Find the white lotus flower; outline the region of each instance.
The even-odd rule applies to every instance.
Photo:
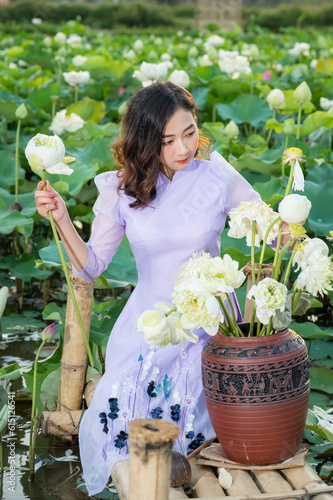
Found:
[[[232,58],[230,57],[223,58],[223,59],[218,61],[219,66],[221,71],[233,76],[236,74],[250,74],[252,71],[248,59],[244,56],[237,56]]]
[[[256,59],[259,57],[260,53],[258,48],[257,45],[244,43],[241,49],[241,55],[248,57],[251,57],[252,59]]]
[[[286,164],[287,162],[291,165],[293,160],[295,163],[294,168],[292,189],[298,190],[304,191],[304,177],[303,172],[300,166],[300,162],[304,162],[303,154],[302,150],[298,148],[292,147],[285,150],[282,156],[282,163]]]
[[[255,246],[260,246],[260,242],[264,239],[265,234],[269,226],[279,215],[268,206],[259,202],[253,202],[242,202],[238,207],[231,210],[228,236],[236,238],[246,237],[246,242],[248,246],[251,246],[252,236],[252,221],[256,221],[255,228]],[[272,228],[268,236],[267,243],[270,244],[278,236],[278,224],[275,224]]]
[[[31,22],[32,24],[37,26],[42,24],[43,20],[40,18],[32,18]]]
[[[138,39],[134,42],[133,47],[133,49],[137,52],[141,52],[144,48],[144,44],[142,40]]]
[[[202,328],[210,335],[214,335],[218,332],[219,323],[223,321],[223,318],[217,298],[212,295],[198,279],[190,279],[175,285],[173,295],[173,302],[178,312],[182,314],[181,318],[181,322],[184,328]]]
[[[72,62],[76,67],[80,66],[86,62],[88,57],[80,55],[76,55],[76,56],[72,58]]]
[[[278,210],[282,220],[285,222],[298,224],[303,221],[307,219],[312,206],[310,201],[308,200],[306,196],[302,196],[297,194],[291,194],[282,199],[279,205]]]
[[[69,85],[74,87],[83,85],[89,82],[90,78],[90,73],[87,71],[78,71],[80,72],[73,71],[69,71],[71,72],[63,73],[63,76],[65,80]]]
[[[314,414],[318,421],[318,425],[333,434],[333,415],[330,414],[333,412],[332,408],[326,411],[322,408],[317,406],[313,406],[312,411],[313,415]]]
[[[73,133],[80,129],[84,126],[85,122],[78,114],[72,113],[68,116],[66,114],[68,110],[64,109],[56,113],[49,128],[54,134],[60,135],[64,133],[65,131]]]
[[[288,50],[288,54],[295,56],[299,56],[301,55],[308,56],[309,54],[310,46],[308,43],[304,42],[296,42],[293,48]]]
[[[54,36],[54,40],[55,42],[58,46],[62,46],[66,43],[67,37],[63,32],[59,32]]]
[[[136,328],[138,332],[143,334],[144,339],[149,345],[151,349],[158,346],[165,347],[170,341],[170,329],[169,324],[165,315],[163,312],[155,310],[145,310],[140,316],[136,324]]]
[[[165,63],[163,62],[156,64],[152,63],[148,63],[144,61],[140,66],[140,70],[136,70],[133,74],[133,77],[146,84],[142,86],[147,86],[147,82],[153,83],[155,81],[162,80],[166,77],[168,69]]]
[[[74,171],[67,166],[66,162],[72,161],[75,159],[71,157],[64,157],[65,153],[65,147],[61,139],[56,135],[52,136],[48,136],[44,134],[36,134],[28,143],[25,150],[25,155],[32,170],[39,174],[44,170],[52,174],[62,174],[69,175]]]
[[[211,255],[203,251],[201,255],[197,253],[192,254],[192,257],[188,260],[179,273],[178,278],[177,285],[180,281],[184,281],[190,279],[195,279],[200,278],[201,274],[201,270],[204,263],[209,261],[211,259]]]
[[[47,48],[50,48],[52,44],[52,38],[49,36],[45,36],[43,40],[43,46]]]
[[[213,64],[213,63],[209,58],[208,54],[204,54],[203,56],[198,58],[198,65],[201,66],[209,66]]]
[[[322,97],[320,99],[320,107],[325,111],[329,111],[333,106],[333,100],[329,100],[328,98]]]
[[[226,125],[226,126],[224,129],[224,133],[229,139],[233,139],[238,137],[239,133],[239,128],[236,123],[232,120]]]
[[[271,278],[265,278],[256,285],[252,286],[247,295],[248,298],[254,298],[256,306],[256,313],[259,320],[262,324],[267,325],[271,317],[275,314],[277,310],[284,311],[288,291],[286,286]]]
[[[235,50],[231,51],[222,49],[219,49],[218,53],[218,57],[221,59],[224,59],[229,58],[233,59],[240,55],[239,52],[240,51]]]
[[[316,59],[312,59],[314,60],[311,60],[310,64],[310,68],[314,70],[317,70],[318,64],[319,61]]]
[[[168,53],[165,53],[161,54],[161,58],[160,56],[161,61],[171,61],[172,58],[170,54]]]
[[[276,88],[271,91],[266,98],[269,105],[271,109],[281,109],[281,108],[284,104],[285,100],[285,96],[282,90]]]
[[[197,47],[195,46],[191,46],[188,53],[190,58],[197,58],[199,54],[199,51]]]
[[[239,263],[231,258],[227,253],[223,258],[217,257],[212,258],[203,262],[201,269],[200,280],[209,291],[216,296],[225,294],[226,293],[232,293],[236,287],[238,288],[242,285],[246,278],[245,274],[239,270]]]
[[[224,43],[225,41],[226,40],[218,35],[211,35],[213,36],[209,36],[204,44],[205,51],[206,50],[207,50],[211,47],[221,47]]]
[[[170,333],[170,344],[176,345],[183,341],[184,345],[186,340],[187,340],[193,343],[197,343],[199,337],[188,329],[184,328],[181,322],[181,315],[176,311],[170,312],[171,306],[165,302],[155,304],[155,307],[165,313],[169,313],[167,319],[169,325]]]
[[[72,47],[78,47],[82,42],[82,38],[81,36],[74,33],[74,34],[69,35],[68,39],[67,40],[67,44],[68,44]]]
[[[13,62],[10,62],[9,64],[9,68],[12,69],[17,69],[17,64]]]
[[[187,88],[189,87],[190,83],[190,79],[187,73],[183,70],[174,70],[170,75],[168,80],[182,87]]]
[[[128,60],[130,61],[134,61],[135,60],[137,56],[136,52],[132,49],[123,52],[123,57]]]
[[[333,289],[331,283],[333,279],[333,264],[331,258],[327,256],[329,251],[325,242],[317,237],[312,239],[306,238],[299,246],[295,253],[293,263],[298,265],[297,271],[301,270],[294,286],[300,290],[304,289],[315,297],[319,294],[323,296],[328,291]]]

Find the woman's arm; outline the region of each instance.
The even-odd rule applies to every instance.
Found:
[[[48,213],[50,209],[63,244],[70,260],[78,271],[81,271],[86,265],[88,257],[88,249],[86,244],[81,238],[77,232],[69,216],[65,203],[60,196],[50,185],[49,181],[46,181],[46,191],[43,190],[44,183],[42,180],[38,185],[35,193],[36,207],[39,214],[45,218],[49,219]]]

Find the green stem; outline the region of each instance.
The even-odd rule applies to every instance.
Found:
[[[102,347],[101,345],[98,345],[98,354],[100,362],[102,366],[102,374],[104,374],[105,370],[105,361],[103,356]]]
[[[18,203],[18,190],[19,192],[18,185],[19,181],[18,174],[19,151],[19,139],[20,133],[21,121],[19,118],[17,125],[16,138],[15,157],[15,202]]]
[[[261,251],[260,259],[258,269],[257,280],[257,284],[256,282],[257,286],[260,280],[262,267],[263,263],[264,255],[266,247],[268,237],[271,230],[274,225],[281,219],[280,216],[274,220],[269,226],[265,234]]]
[[[38,361],[40,353],[46,342],[43,340],[40,345],[37,351],[34,363],[33,382],[32,397],[31,420],[30,432],[29,447],[29,463],[30,471],[32,470],[31,468],[32,460],[34,465],[33,445],[34,427],[35,412],[36,396],[36,389],[37,375]]]
[[[279,274],[280,269],[283,257],[285,253],[289,247],[292,243],[292,238],[289,238],[287,242],[282,249],[279,255],[278,262],[277,260],[277,265],[274,271],[274,275],[272,274],[273,279],[278,280]]]
[[[227,299],[231,309],[233,320],[235,325],[237,325],[237,320],[235,314],[234,308],[230,297],[228,293],[226,293]]]
[[[284,197],[286,197],[290,192],[293,179],[294,169],[296,161],[295,160],[291,160],[291,167],[288,182],[285,193]]]
[[[295,311],[301,296],[302,292],[302,290],[297,290],[296,294],[294,296],[293,294],[292,303],[292,314]]]
[[[81,331],[83,337],[89,360],[91,367],[94,367],[94,363],[93,358],[82,320],[73,289],[71,284],[68,269],[64,257],[57,231],[51,210],[49,210],[48,214],[54,237],[61,260],[62,266],[65,276],[69,291],[74,307],[80,327]],[[46,170],[43,171],[44,190],[46,190]]]
[[[272,278],[273,276],[274,278],[275,270],[277,263],[282,236],[282,224],[280,224],[280,226],[277,239],[277,243],[274,257],[273,266],[271,274]]]
[[[271,137],[272,131],[273,133],[273,128],[270,128],[267,136],[267,140],[266,141],[268,145]],[[274,108],[273,113],[273,120],[275,120],[276,115],[276,111]]]
[[[288,146],[289,137],[287,134],[286,137],[284,147],[284,151],[286,150]],[[282,161],[282,172],[281,170],[282,175],[282,179],[284,179],[285,175],[285,165]]]
[[[322,135],[319,145],[322,146],[327,132],[327,131],[326,127]]]
[[[332,148],[332,128],[330,128],[329,133],[329,141],[328,146],[330,152]]]
[[[290,258],[288,264],[285,275],[284,281],[283,285],[284,284],[286,287],[288,282],[291,268],[293,259],[296,251],[297,244],[299,240],[299,236],[295,242]]]
[[[252,221],[252,228],[251,249],[251,269],[252,285],[255,285],[256,281],[255,276],[255,227],[256,221]],[[253,336],[253,332],[255,315],[255,304],[252,298],[251,309],[251,317],[249,333],[249,337]]]
[[[55,114],[56,106],[56,102],[54,99],[52,102],[51,120],[51,122],[53,121]]]
[[[298,114],[297,125],[297,133],[296,137],[298,141],[299,138],[300,132],[300,126],[302,110],[302,103],[300,103],[299,106]]]
[[[33,483],[34,479],[35,471],[35,452],[37,436],[38,420],[38,410],[36,410],[36,413],[34,418],[33,431],[33,437],[31,451],[29,449],[29,461],[30,475],[30,479]]]
[[[173,312],[177,311],[177,308],[175,307],[171,309],[169,310],[171,311],[166,312],[165,314],[166,318],[168,316]]]
[[[235,325],[232,317],[228,311],[225,305],[223,299],[222,301],[221,297],[217,297],[219,301],[221,306],[230,332],[233,332],[233,336],[239,337],[240,335],[240,331],[238,326],[236,322]]]

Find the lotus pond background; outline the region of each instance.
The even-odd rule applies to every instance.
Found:
[[[143,62],[155,64],[164,63],[163,79],[174,78],[176,82],[186,86],[196,99],[199,109],[199,125],[211,141],[212,149],[221,153],[254,187],[266,202],[275,209],[286,187],[288,171],[282,173],[281,156],[286,147],[296,146],[302,149],[305,156],[305,194],[313,204],[306,227],[309,236],[323,238],[332,250],[332,242],[325,239],[333,229],[333,164],[332,141],[333,117],[333,30],[282,28],[277,34],[251,23],[244,32],[238,27],[227,33],[213,27],[202,32],[193,29],[166,35],[135,33],[131,36],[93,30],[75,20],[54,27],[51,34],[44,33],[43,23],[36,23],[33,32],[2,33],[0,44],[1,55],[0,94],[0,239],[0,284],[9,288],[8,304],[1,320],[0,410],[6,404],[8,391],[15,392],[16,420],[16,493],[9,491],[6,479],[9,435],[6,422],[2,422],[3,450],[2,498],[84,498],[77,447],[70,456],[66,449],[39,435],[36,453],[39,459],[35,485],[29,482],[27,470],[33,359],[40,342],[39,334],[48,323],[56,321],[56,337],[43,352],[44,360],[38,365],[37,404],[40,414],[44,407],[53,409],[57,397],[67,292],[59,258],[48,223],[36,213],[33,194],[39,179],[31,170],[24,155],[24,150],[30,138],[38,133],[52,134],[50,127],[55,113],[62,110],[78,115],[85,122],[73,132],[65,119],[57,132],[65,143],[66,154],[76,158],[72,176],[48,176],[52,185],[64,198],[76,227],[84,239],[88,239],[93,216],[92,207],[97,195],[93,179],[96,174],[116,168],[110,148],[118,134],[121,115],[128,99],[142,84],[139,71]],[[95,368],[87,370],[87,381],[103,368],[103,356],[110,331],[137,280],[135,264],[128,242],[124,239],[106,273],[96,280],[89,342],[95,359]],[[290,326],[307,340],[311,361],[311,403],[332,406],[333,384],[333,292],[313,300],[311,311]],[[303,438],[312,444],[309,459],[324,479],[328,478],[333,462],[333,444],[307,429]],[[244,265],[250,260],[250,250],[242,240],[229,239],[224,231],[221,248]],[[62,73],[73,71],[89,71],[89,81],[76,89],[67,83]],[[285,99],[284,106],[271,110],[266,98],[273,88],[282,89]],[[313,95],[300,107],[294,99],[294,90],[305,80]],[[24,102],[28,115],[21,119],[18,143],[16,110]],[[103,498],[117,497],[111,485],[103,494]],[[245,287],[239,291],[239,301],[244,305]],[[172,73],[183,69],[187,74]],[[64,486],[55,491],[66,478]]]

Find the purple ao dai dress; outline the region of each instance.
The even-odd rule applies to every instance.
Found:
[[[129,457],[128,434],[130,420],[141,418],[162,418],[180,426],[181,432],[175,446],[176,450],[186,455],[206,440],[215,436],[206,408],[202,389],[201,370],[201,351],[209,336],[200,329],[198,344],[188,343],[151,349],[134,327],[143,310],[153,309],[155,304],[162,301],[172,304],[173,287],[181,268],[194,253],[205,251],[214,256],[220,256],[220,237],[224,227],[227,214],[242,201],[259,201],[260,197],[240,174],[217,152],[213,152],[209,161],[193,159],[185,169],[176,172],[171,181],[160,172],[157,181],[157,195],[150,207],[133,209],[128,206],[134,200],[122,192],[117,193],[118,178],[115,171],[98,175],[95,180],[100,194],[94,207],[95,218],[88,246],[88,260],[84,269],[78,274],[87,280],[93,280],[106,269],[125,233],[133,250],[138,272],[138,283],[113,329],[108,342],[106,357],[106,370],[97,387],[91,404],[83,418],[79,433],[80,451],[85,481],[90,495],[98,493],[105,487],[114,464],[119,460]],[[235,299],[236,313],[241,321],[241,314]]]

